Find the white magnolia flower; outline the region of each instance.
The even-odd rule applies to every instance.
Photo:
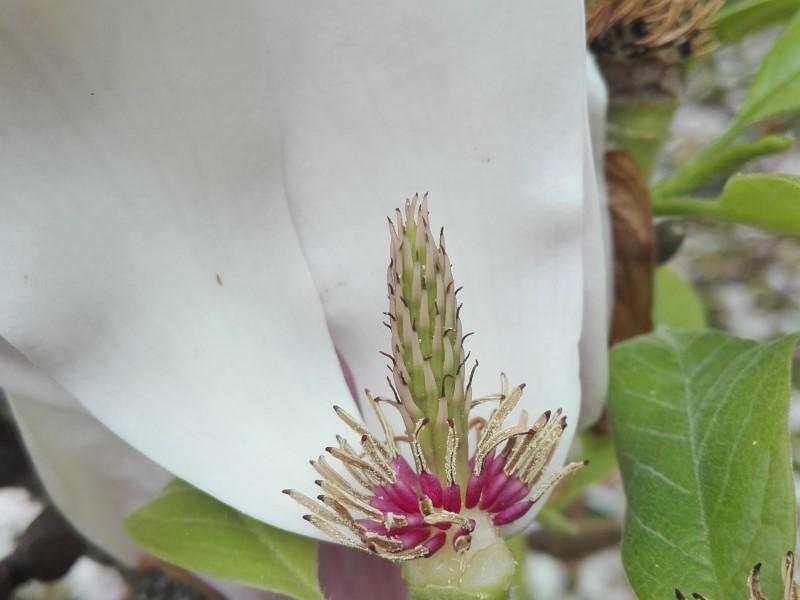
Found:
[[[588,120],[602,122],[603,93],[595,72],[588,102],[582,1],[530,0],[506,3],[342,1],[291,3],[263,0],[209,1],[8,0],[0,5],[2,36],[0,116],[1,181],[0,266],[5,291],[0,297],[0,383],[8,392],[26,442],[54,500],[84,534],[127,560],[138,554],[120,527],[121,516],[151,497],[173,474],[257,519],[302,534],[322,537],[281,491],[286,487],[316,495],[307,460],[343,429],[330,406],[358,414],[339,361],[346,363],[357,388],[385,389],[385,331],[386,216],[412,192],[429,190],[437,223],[445,224],[471,331],[470,347],[482,363],[476,389],[490,392],[501,370],[526,383],[525,408],[531,415],[559,406],[572,424],[596,418],[604,391],[608,292],[603,222]],[[554,468],[562,463],[575,427],[568,428],[552,460]]]

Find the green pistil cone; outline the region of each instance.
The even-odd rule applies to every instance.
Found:
[[[431,470],[444,478],[448,418],[452,418],[460,441],[457,464],[460,479],[466,476],[467,393],[465,389],[465,359],[461,326],[455,286],[442,232],[436,240],[431,232],[426,196],[418,207],[416,197],[406,202],[404,213],[398,210],[395,223],[390,222],[391,237],[390,254],[391,258],[387,273],[389,302],[388,323],[392,333],[392,370],[395,389],[407,415],[406,422],[408,434],[412,436],[414,424],[420,419],[427,418],[430,422],[420,433],[420,442]]]

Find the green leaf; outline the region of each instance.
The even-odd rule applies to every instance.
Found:
[[[697,329],[705,327],[706,323],[704,307],[700,298],[690,283],[668,267],[663,266],[656,269],[654,284],[653,321],[658,325],[665,325],[682,329]]]
[[[749,89],[743,105],[737,116],[734,128],[740,130],[744,127],[766,118],[800,110],[800,12],[798,12],[787,25],[763,60]]]
[[[793,234],[800,234],[800,177],[786,174],[748,174],[734,176],[729,180],[718,199],[710,200],[686,197],[664,198],[654,198],[652,205],[653,212],[658,215],[691,215],[708,217],[723,221],[753,226],[775,231]]]
[[[795,15],[784,29],[760,65],[738,114],[728,130],[698,153],[694,159],[664,180],[656,184],[653,189],[653,200],[690,192],[700,185],[736,168],[756,156],[784,151],[788,139],[772,136],[751,142],[736,144],[735,140],[745,128],[759,121],[800,110],[800,10]],[[732,10],[745,2],[731,5]]]
[[[629,580],[641,600],[672,598],[675,587],[721,600],[746,597],[745,577],[756,562],[777,566],[795,542],[795,502],[790,456],[788,424],[791,357],[799,336],[786,337],[765,344],[713,331],[680,332],[662,328],[653,333],[621,344],[612,349],[609,412],[628,501],[623,540],[623,560]],[[762,570],[764,593],[769,598],[782,598],[778,568]]]
[[[800,0],[742,0],[728,4],[714,15],[710,21],[709,26],[719,40],[725,43],[736,42],[748,34],[790,18],[800,7]]]
[[[274,528],[242,514],[182,481],[175,480],[169,484],[160,497],[128,516],[125,524],[132,538],[147,551],[165,560],[185,568],[219,578],[234,581],[257,588],[288,595],[301,600],[320,600],[324,598],[317,584],[317,545],[314,540]]]
[[[787,136],[767,135],[751,142],[735,143],[724,143],[708,146],[689,162],[678,169],[670,176],[660,181],[652,187],[653,197],[664,197],[684,194],[692,191],[707,183],[731,174],[753,159],[772,154],[784,152],[792,147],[793,141]]]

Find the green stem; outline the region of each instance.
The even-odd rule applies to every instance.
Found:
[[[700,151],[690,162],[674,171],[671,175],[656,183],[651,190],[653,198],[661,197],[676,196],[696,189],[716,173],[724,169],[730,160],[727,151],[743,128],[735,121],[722,135]]]
[[[609,107],[608,120],[608,135],[611,146],[625,150],[634,160],[645,178],[648,179],[664,142],[668,135],[672,119],[678,103],[675,99],[639,99],[632,101],[625,99],[612,99]]]
[[[717,202],[705,198],[689,196],[676,196],[665,198],[652,198],[652,210],[655,215],[672,215],[714,217],[717,214]]]

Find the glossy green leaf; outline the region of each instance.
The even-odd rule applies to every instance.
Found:
[[[653,199],[652,208],[656,215],[690,215],[707,217],[722,221],[748,225],[765,229],[798,235],[800,231],[800,177],[786,174],[750,174],[733,176],[728,182],[717,200],[683,197]]]
[[[753,159],[767,155],[785,152],[792,147],[793,141],[789,137],[773,135],[768,135],[750,142],[734,143],[722,142],[707,147],[688,163],[680,167],[670,176],[656,183],[652,189],[652,197],[665,197],[679,195],[694,191],[703,185],[729,175],[739,169]]]
[[[705,312],[702,301],[690,283],[674,271],[668,267],[663,266],[656,269],[654,283],[653,320],[655,324],[669,326],[682,329],[697,329],[702,328],[706,325]]]
[[[132,538],[147,551],[158,557],[182,567],[208,575],[283,594],[302,600],[321,600],[323,596],[317,584],[317,545],[314,540],[274,528],[244,515],[182,481],[174,480],[164,491],[161,496],[127,517],[125,524]]]
[[[737,116],[734,128],[739,129],[763,119],[799,110],[800,106],[800,12],[798,12],[787,25],[762,62],[754,79],[749,88],[744,103]]]
[[[762,344],[713,331],[680,332],[663,328],[619,345],[612,350],[609,413],[628,502],[623,539],[623,561],[630,581],[640,600],[660,600],[673,597],[675,587],[721,600],[747,597],[744,584],[750,568],[757,562],[775,566],[795,543],[795,500],[789,448],[788,415],[790,387],[790,363],[798,335]],[[764,592],[768,598],[782,598],[778,568],[762,571]]]
[[[719,40],[726,43],[736,42],[748,34],[790,18],[800,7],[800,0],[739,0],[741,1],[726,4],[710,21],[709,26]]]

